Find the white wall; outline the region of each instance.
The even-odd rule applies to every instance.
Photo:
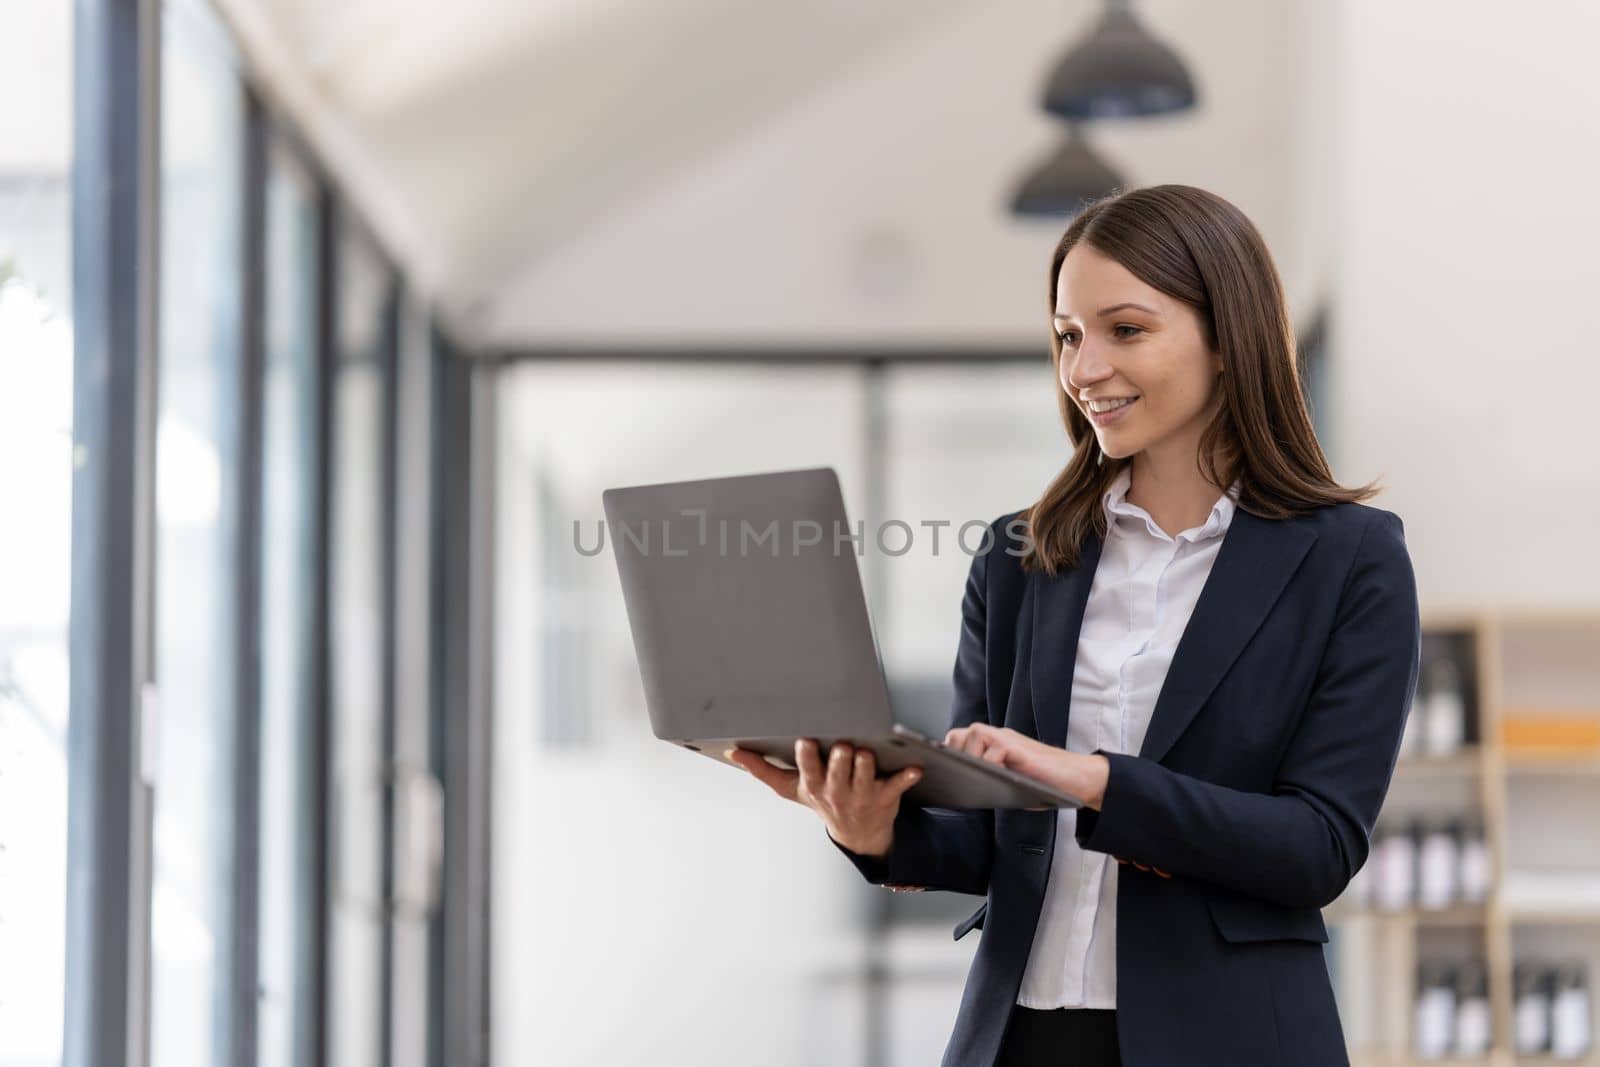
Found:
[[[1337,7],[1338,113],[1334,116],[1339,267],[1334,346],[1339,476],[1348,483],[1382,476],[1390,491],[1373,501],[1402,515],[1424,605],[1594,605],[1600,601],[1600,567],[1592,557],[1600,531],[1600,470],[1593,413],[1600,388],[1600,351],[1591,322],[1600,280],[1600,153],[1592,136],[1600,116],[1600,66],[1594,63],[1593,41],[1600,38],[1600,7],[1580,2],[1552,2],[1515,10],[1489,0],[1348,0]]]

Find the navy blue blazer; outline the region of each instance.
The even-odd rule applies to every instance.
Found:
[[[1389,511],[1351,502],[1278,522],[1237,509],[1177,647],[1138,754],[1107,753],[1111,770],[1100,811],[1080,809],[1075,834],[1081,847],[1163,869],[1171,879],[1128,865],[1118,868],[1117,1027],[1125,1067],[1322,1067],[1349,1063],[1323,949],[1328,935],[1319,909],[1337,898],[1368,857],[1371,832],[1390,783],[1420,669],[1420,611],[1401,519]],[[835,843],[872,884],[897,883],[985,896],[984,905],[954,929],[958,939],[975,926],[982,929],[943,1067],[991,1067],[1000,1048],[1030,953],[1055,844],[1056,812],[954,810],[901,803],[887,859],[863,857]],[[1020,569],[1021,541],[1005,536],[1015,511],[991,522],[995,548],[973,558],[964,592],[951,726],[987,721],[1062,747],[1066,739],[1077,640],[1102,541],[1091,535],[1079,564],[1052,578]]]

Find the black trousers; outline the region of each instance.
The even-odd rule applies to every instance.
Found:
[[[1112,1009],[1059,1008],[1051,1010],[1032,1009],[1019,1004],[1015,1006],[995,1067],[1122,1067],[1116,1028],[1116,1012]]]

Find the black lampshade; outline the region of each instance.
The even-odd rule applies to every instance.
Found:
[[[1069,50],[1050,76],[1044,96],[1044,108],[1049,113],[1072,120],[1156,115],[1194,107],[1196,95],[1192,78],[1175,52],[1150,36],[1123,2],[1112,1],[1094,30]]]
[[[1098,157],[1073,123],[1069,127],[1068,138],[1054,153],[1031,171],[1016,188],[1011,205],[1011,213],[1022,216],[1057,219],[1074,217],[1088,203],[1118,191],[1124,184],[1122,175]]]

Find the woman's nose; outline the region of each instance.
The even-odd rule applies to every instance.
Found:
[[[1099,355],[1086,344],[1081,346],[1070,367],[1069,382],[1074,390],[1080,391],[1109,376],[1111,369],[1109,363],[1098,356]]]

